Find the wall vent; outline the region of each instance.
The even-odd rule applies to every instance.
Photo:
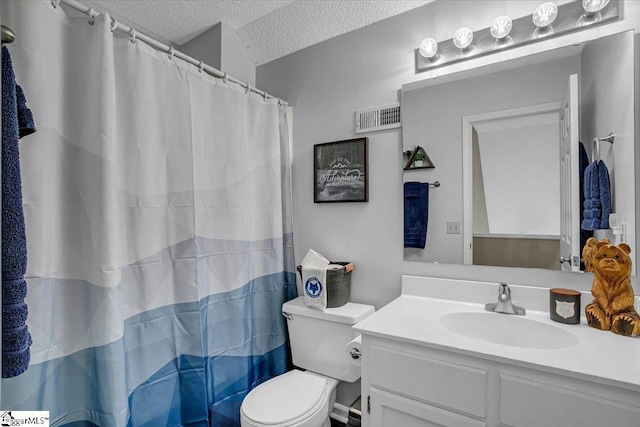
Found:
[[[361,133],[381,130],[401,127],[400,103],[389,104],[365,109],[357,110],[355,115],[356,127],[356,133]]]

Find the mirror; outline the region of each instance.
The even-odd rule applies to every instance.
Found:
[[[402,90],[403,150],[422,145],[438,167],[431,169],[404,172],[404,181],[441,182],[440,188],[429,188],[428,225],[425,249],[405,248],[404,260],[445,263],[537,268],[571,271],[580,271],[581,233],[583,242],[591,232],[598,238],[608,237],[614,243],[624,241],[632,247],[632,258],[636,259],[635,219],[634,50],[634,31],[627,31],[577,45],[554,50],[487,67],[438,80],[404,85]],[[581,230],[580,181],[579,161],[580,141],[584,149],[583,167],[598,156],[608,167],[611,190],[611,213],[616,213],[620,228],[589,231]],[[614,142],[593,143],[593,139],[606,136],[613,130],[615,134]],[[575,79],[573,92],[569,91],[573,74]],[[569,152],[561,152],[561,147],[569,147]]]

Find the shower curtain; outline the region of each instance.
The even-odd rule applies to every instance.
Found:
[[[281,314],[281,304],[295,295],[295,269],[293,257],[288,133],[285,111],[277,101],[246,93],[242,87],[213,78],[197,68],[137,41],[112,33],[110,17],[101,14],[92,24],[86,16],[72,17],[48,1],[3,1],[0,10],[3,22],[15,31],[18,39],[10,47],[17,81],[24,88],[39,131],[21,144],[23,198],[28,248],[28,326],[32,336],[31,365],[23,375],[2,381],[2,410],[48,410],[52,426],[239,426],[239,405],[249,389],[287,369],[286,325]]]

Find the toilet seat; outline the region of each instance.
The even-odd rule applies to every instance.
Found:
[[[298,370],[293,370],[271,379],[252,390],[244,399],[241,408],[241,415],[245,420],[254,425],[262,426],[281,427],[294,425],[313,416],[325,407],[331,390],[327,392],[326,381],[323,377]]]

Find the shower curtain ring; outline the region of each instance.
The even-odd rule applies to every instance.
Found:
[[[58,9],[57,8],[60,3],[60,0],[51,0],[51,3],[54,9]]]
[[[90,25],[94,25],[95,21],[94,13],[95,13],[94,9],[92,8],[90,8],[88,12],[89,16],[89,23]]]
[[[132,28],[130,32],[130,36],[131,36],[130,40],[132,44],[135,44],[136,42],[136,32],[135,28]]]
[[[170,46],[169,52],[169,56],[168,54],[170,60],[173,60],[174,58],[175,50],[173,46]]]
[[[198,69],[200,73],[202,73],[204,68],[203,62],[201,59],[198,64]]]
[[[249,83],[246,83],[245,92],[245,94],[249,94],[251,87]]]
[[[110,28],[111,32],[113,32],[117,29],[119,24],[118,23],[114,18],[111,18],[111,23]]]
[[[225,72],[222,78],[223,83],[226,84],[227,84],[228,77],[228,73]]]
[[[266,91],[263,91],[263,101],[266,102],[268,98],[267,95],[268,95]]]

